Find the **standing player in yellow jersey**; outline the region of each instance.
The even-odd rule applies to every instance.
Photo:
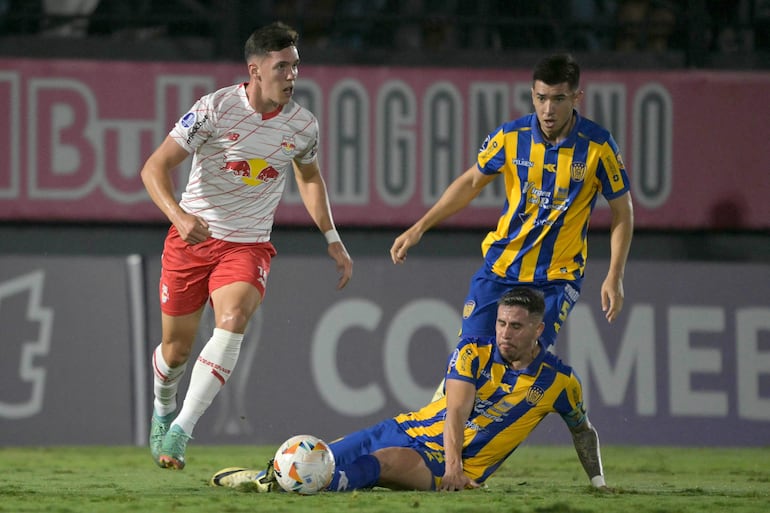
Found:
[[[293,174],[307,212],[328,241],[328,252],[340,274],[337,288],[345,287],[352,274],[352,261],[335,228],[326,189],[316,156],[318,144],[318,124],[314,115],[292,100],[299,62],[297,31],[277,22],[255,31],[244,44],[249,81],[225,87],[200,98],[178,122],[142,168],[141,177],[152,200],[172,223],[163,249],[160,291],[163,336],[152,356],[155,395],[149,443],[153,460],[163,468],[182,469],[185,465],[185,448],[196,424],[230,376],[236,364],[248,322],[264,298],[271,260],[276,252],[270,240],[274,216],[286,182]],[[195,362],[182,409],[177,409],[177,390],[198,330],[206,301],[212,302],[216,327]],[[179,203],[175,197],[170,173],[192,153],[192,164],[187,185]]]
[[[601,286],[601,302],[607,321],[612,322],[622,309],[624,297],[623,278],[633,232],[633,213],[628,179],[617,144],[607,130],[579,114],[576,108],[582,96],[579,65],[568,55],[554,55],[543,59],[534,68],[531,92],[535,113],[504,123],[489,134],[479,152],[476,163],[455,180],[425,215],[395,239],[390,251],[393,263],[404,263],[408,250],[419,242],[425,232],[468,205],[486,185],[502,174],[507,197],[496,229],[488,234],[482,244],[484,263],[472,278],[463,309],[462,336],[491,336],[494,332],[497,300],[505,290],[517,285],[532,286],[544,292],[546,299],[545,328],[540,341],[551,351],[559,330],[579,296],[587,257],[587,234],[591,214],[599,193],[607,199],[611,210],[610,246],[611,254],[608,273]]]
[[[332,442],[330,446],[335,457],[336,469],[328,490],[343,491],[379,486],[397,489],[453,491],[479,487],[491,476],[549,413],[559,413],[569,428],[578,457],[592,485],[604,491],[610,491],[605,482],[597,432],[589,421],[583,403],[581,382],[573,370],[545,348],[539,338],[544,328],[545,299],[541,291],[527,287],[516,287],[499,298],[494,337],[463,337],[449,361],[446,376],[446,395],[416,411],[402,414]],[[252,483],[259,492],[276,490],[271,464],[265,472],[234,467],[220,470],[211,479],[211,485],[237,487],[244,483]]]

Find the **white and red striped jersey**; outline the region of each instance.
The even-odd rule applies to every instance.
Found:
[[[169,134],[178,144],[193,155],[188,181],[180,203],[181,208],[187,212],[201,217],[208,221],[213,238],[235,242],[269,242],[275,213],[284,190],[287,177],[293,175],[292,159],[302,163],[311,163],[316,157],[318,142],[318,122],[313,114],[292,100],[280,110],[263,115],[257,112],[249,105],[244,83],[227,87],[202,97],[176,124]]]

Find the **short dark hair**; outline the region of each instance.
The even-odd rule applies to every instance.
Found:
[[[578,90],[580,80],[580,67],[573,57],[569,54],[554,54],[542,59],[536,64],[533,74],[533,82],[540,81],[551,86],[567,82],[572,91]]]
[[[539,290],[528,287],[516,287],[503,294],[498,301],[498,306],[518,306],[527,310],[529,314],[534,315],[541,319],[543,318],[545,311],[545,301],[544,294]]]
[[[244,49],[244,56],[247,62],[253,56],[263,56],[273,51],[279,51],[290,46],[296,46],[299,36],[296,30],[282,22],[278,21],[260,28],[253,32],[247,40]]]

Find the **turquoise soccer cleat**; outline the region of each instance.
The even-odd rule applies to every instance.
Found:
[[[161,452],[163,441],[176,414],[176,411],[164,416],[158,416],[154,410],[153,412],[151,422],[151,426],[149,438],[149,444],[153,460],[157,465],[162,466],[159,459]]]
[[[161,467],[170,469],[181,470],[185,467],[185,453],[187,444],[191,437],[187,434],[177,425],[172,425],[164,437],[158,460]]]

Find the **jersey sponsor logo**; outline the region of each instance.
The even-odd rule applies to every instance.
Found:
[[[616,158],[621,169],[625,169],[625,165],[620,152],[618,151],[615,155]]]
[[[240,134],[235,132],[229,132],[226,136],[228,140],[229,140],[234,142],[238,140],[240,136]]]
[[[449,360],[447,373],[453,370],[461,376],[472,376],[472,362],[475,360],[473,351],[466,346],[463,350],[455,349]]]
[[[586,173],[587,168],[585,163],[579,162],[573,162],[570,169],[571,179],[579,182],[584,180]]]
[[[620,173],[619,162],[616,161],[610,158],[606,158],[608,159],[603,159],[607,172],[613,182],[619,182],[621,179]]]
[[[513,158],[515,159],[512,159],[512,164],[515,165],[527,167],[529,168],[534,167],[534,162],[533,162],[529,160],[517,158]]]
[[[544,396],[545,392],[541,387],[534,385],[528,389],[526,396],[526,400],[527,404],[533,406],[537,404]]]
[[[479,424],[473,421],[468,420],[470,421],[466,421],[465,428],[469,429],[473,431],[480,432],[484,431],[484,427],[483,429]]]
[[[549,210],[566,211],[569,205],[569,198],[554,198],[552,201],[552,192],[536,187],[533,182],[525,182],[522,188],[522,194],[527,196],[526,202],[531,204],[536,205],[543,209]],[[559,192],[557,189],[557,195]]]
[[[195,112],[187,112],[180,120],[181,127],[188,128],[192,127],[195,123],[197,117]]]
[[[207,120],[209,116],[205,115],[201,120],[194,123],[190,129],[186,141],[187,144],[190,144],[193,138]],[[192,120],[195,120],[195,113],[187,113],[189,114],[193,114]],[[187,115],[182,120],[183,127]]]
[[[514,406],[515,405],[504,399],[497,402],[494,402],[487,399],[478,399],[474,405],[474,413],[476,416],[483,417],[493,422],[502,422],[507,415]]]
[[[548,207],[551,202],[551,191],[544,190],[534,186],[531,182],[527,182],[526,186],[528,198],[527,201],[528,203],[538,205],[544,208],[548,208]]]
[[[472,373],[472,363],[475,358],[472,350],[466,347],[463,351],[459,353],[454,366],[458,373],[465,376],[470,376]]]
[[[287,155],[292,155],[296,150],[296,144],[293,136],[283,136],[281,147],[282,152]]]
[[[230,161],[226,162],[222,170],[230,172],[233,176],[240,177],[243,183],[250,186],[258,186],[264,183],[277,179],[280,175],[279,171],[263,159],[251,159],[244,161]]]

